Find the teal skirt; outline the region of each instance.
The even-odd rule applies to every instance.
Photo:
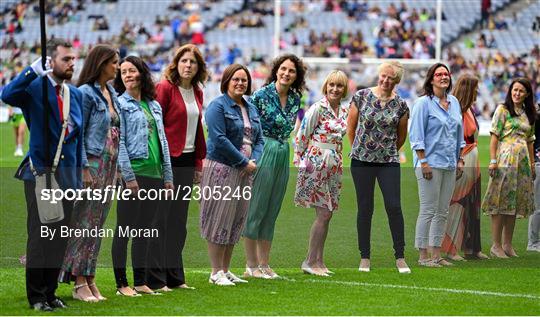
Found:
[[[262,156],[258,164],[252,187],[252,195],[243,236],[255,240],[265,240],[272,241],[274,232],[275,223],[280,210],[286,192],[289,175],[289,163],[290,147],[287,141],[283,142],[270,138],[265,138],[265,142]]]

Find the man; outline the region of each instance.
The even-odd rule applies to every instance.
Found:
[[[37,198],[35,192],[35,179],[31,170],[29,160],[31,160],[37,174],[42,174],[46,166],[50,166],[57,149],[62,129],[63,97],[63,82],[72,78],[75,56],[69,42],[61,39],[51,39],[47,45],[47,68],[43,69],[40,58],[24,70],[2,91],[2,100],[8,104],[20,106],[30,131],[30,140],[29,151],[17,171],[15,177],[24,181],[25,195],[27,207],[27,230],[26,283],[27,297],[31,308],[41,311],[51,311],[55,308],[66,308],[65,303],[55,295],[58,276],[62,262],[66,245],[66,238],[60,238],[60,227],[68,224],[73,206],[73,202],[63,201],[65,218],[61,221],[49,224],[42,224],[38,215]],[[57,169],[55,175],[59,185],[63,189],[82,187],[80,170],[82,153],[82,95],[75,86],[69,85],[70,105],[68,124]],[[42,80],[47,80],[48,96],[48,105],[42,103]],[[49,107],[48,127],[45,127],[44,112],[45,107]],[[46,156],[47,150],[49,154],[48,163]]]

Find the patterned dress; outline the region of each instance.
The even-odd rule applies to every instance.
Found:
[[[101,243],[101,237],[85,236],[78,237],[74,235],[69,238],[63,263],[59,278],[60,281],[68,283],[76,276],[95,276],[97,258]],[[120,120],[116,112],[111,112],[111,124],[107,136],[103,151],[101,157],[91,156],[88,157],[89,169],[93,179],[95,182],[91,189],[100,189],[104,194],[104,189],[115,184],[116,179],[117,163],[120,135]],[[98,231],[102,228],[108,214],[112,201],[112,194],[109,192],[107,199],[105,203],[101,200],[82,200],[75,203],[71,220],[70,228],[77,229],[84,229]]]
[[[241,169],[229,166],[216,161],[205,159],[204,164],[201,186],[200,223],[201,237],[212,243],[223,245],[232,245],[237,243],[244,228],[250,200],[241,195],[244,188],[251,187],[253,177],[240,175]],[[251,135],[252,131],[251,124],[245,107],[241,107],[244,126],[244,131],[243,144],[240,151],[245,157],[250,158],[252,151]],[[222,199],[204,198],[205,187],[212,189],[212,196],[216,197],[216,191]],[[236,190],[239,190],[241,197],[233,196]]]
[[[467,144],[464,149],[463,153],[464,161],[464,169],[462,177],[457,180],[450,204],[446,230],[442,245],[442,251],[451,254],[456,254],[460,249],[474,254],[481,251],[480,226],[481,179],[477,145],[478,135],[478,124],[474,115],[470,109],[463,116],[464,137]]]
[[[341,187],[342,167],[342,139],[346,131],[346,125],[348,110],[344,105],[340,105],[337,117],[332,109],[326,97],[309,107],[302,121],[301,126],[295,139],[295,145],[294,162],[299,168],[294,201],[297,206],[308,207],[322,207],[333,211],[337,209]],[[323,148],[325,144],[333,145],[336,149]]]
[[[509,215],[514,215],[520,218],[526,217],[534,212],[534,198],[532,174],[527,145],[527,143],[535,141],[534,126],[530,125],[527,117],[524,111],[520,116],[512,117],[507,109],[501,104],[496,110],[492,119],[492,124],[490,132],[498,137],[499,141],[497,152],[497,160],[498,168],[494,176],[490,178],[485,196],[482,205],[482,210],[485,214],[494,215],[498,214]]]

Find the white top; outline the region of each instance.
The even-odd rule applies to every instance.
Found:
[[[187,120],[187,129],[185,146],[182,153],[190,153],[195,151],[195,139],[197,131],[198,120],[199,116],[199,110],[194,94],[193,88],[189,89],[185,89],[181,87],[179,87],[182,97],[186,106]]]

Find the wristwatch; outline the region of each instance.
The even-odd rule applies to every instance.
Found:
[[[490,164],[497,164],[497,160],[495,159],[491,159],[490,162]]]
[[[422,158],[424,159],[420,159],[419,162],[420,164],[427,163],[428,162],[427,158]]]

